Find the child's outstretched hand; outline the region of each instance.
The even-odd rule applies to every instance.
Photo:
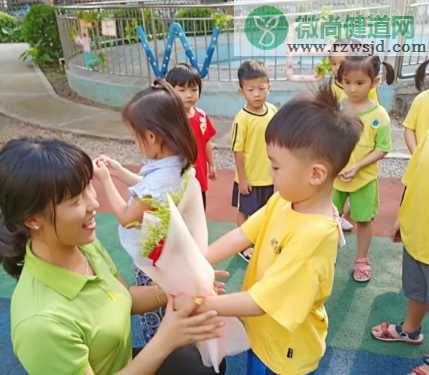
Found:
[[[215,270],[215,277],[214,286],[214,290],[218,295],[221,294],[225,294],[225,283],[222,282],[217,280],[218,278],[225,279],[229,277],[229,272],[221,270]]]
[[[162,321],[157,333],[155,337],[160,340],[160,344],[168,346],[171,350],[197,342],[220,337],[221,333],[219,331],[224,324],[218,319],[216,311],[208,311],[194,316],[190,316],[195,310],[197,306],[191,297],[179,305],[169,295],[165,316]]]
[[[191,312],[194,313],[198,310],[199,305],[195,303],[198,301],[202,302],[204,300],[200,298],[195,298],[188,296],[185,294],[180,294],[174,297],[174,307],[177,309],[181,309],[186,308],[192,304],[194,305],[194,310]],[[219,294],[225,294],[225,284],[217,279],[224,279],[229,277],[229,272],[221,270],[215,270],[215,280],[213,285],[213,289],[214,293]]]
[[[118,176],[122,168],[122,166],[118,161],[111,158],[105,155],[101,155],[95,160],[101,160],[108,169],[111,175],[114,176]]]
[[[110,173],[109,170],[103,160],[96,158],[93,162],[94,177],[101,182],[105,181],[110,177]]]

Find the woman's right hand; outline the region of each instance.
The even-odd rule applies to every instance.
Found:
[[[217,319],[217,311],[208,311],[194,316],[190,316],[196,309],[196,304],[192,301],[176,310],[174,310],[174,303],[172,297],[169,296],[165,315],[163,319],[156,335],[161,344],[169,347],[172,351],[180,347],[192,344],[196,342],[216,338],[221,336],[220,330],[224,324],[221,320]]]

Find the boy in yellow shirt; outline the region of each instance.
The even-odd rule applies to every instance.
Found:
[[[238,75],[241,95],[246,99],[246,105],[236,115],[233,123],[232,144],[236,166],[236,173],[234,181],[232,197],[232,205],[238,209],[237,222],[239,226],[251,215],[264,205],[272,195],[274,190],[270,169],[270,162],[267,155],[264,134],[269,122],[277,110],[274,105],[267,102],[267,98],[271,86],[264,63],[252,60],[243,62],[239,68]],[[244,260],[249,261],[250,257],[250,251],[246,250],[239,254]]]
[[[404,134],[405,141],[411,154],[413,154],[416,148],[421,142],[429,127],[429,89],[422,92],[416,96],[406,117],[403,124],[405,129]],[[421,64],[416,73],[415,82],[418,90],[422,89],[426,72],[426,68],[429,63],[429,59]]]
[[[324,305],[332,290],[337,250],[341,231],[331,199],[333,180],[345,165],[360,136],[361,126],[358,120],[340,112],[336,99],[329,87],[323,87],[315,98],[296,98],[284,105],[269,123],[265,137],[276,192],[267,204],[253,215],[240,227],[225,235],[210,246],[208,258],[211,263],[217,263],[252,245],[255,250],[246,273],[242,292],[204,298],[198,310],[214,309],[221,315],[243,317],[251,346],[248,356],[248,375],[272,374],[303,375],[314,371],[325,351],[328,321]],[[175,302],[180,304],[184,296],[178,296]]]
[[[410,344],[422,344],[424,339],[421,330],[421,323],[428,310],[429,304],[429,233],[426,226],[429,221],[429,173],[429,131],[427,131],[422,141],[411,158],[406,174],[403,179],[406,189],[399,213],[400,236],[404,246],[402,273],[402,281],[404,293],[408,300],[408,308],[405,321],[398,324],[391,324],[384,322],[377,326],[373,327],[371,332],[374,338],[386,342],[402,342]],[[423,375],[429,374],[429,354],[424,359],[424,364],[410,373],[414,374]]]

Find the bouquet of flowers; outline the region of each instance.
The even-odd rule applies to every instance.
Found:
[[[199,183],[191,172],[187,172],[183,180],[181,192],[167,196],[167,202],[148,202],[153,207],[153,211],[145,212],[144,219],[140,229],[141,237],[140,243],[134,244],[132,249],[127,249],[128,244],[126,238],[121,238],[121,242],[132,256],[136,266],[142,270],[167,293],[173,295],[183,294],[204,297],[214,294],[214,271],[205,256],[208,246],[208,235],[206,219]],[[214,367],[215,371],[219,373],[219,365],[224,357],[228,355],[234,355],[249,348],[248,340],[243,326],[237,318],[223,318],[225,323],[224,335],[220,338],[205,341],[197,344],[204,365]]]

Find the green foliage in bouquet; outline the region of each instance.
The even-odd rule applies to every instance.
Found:
[[[142,224],[142,234],[143,238],[142,243],[141,255],[147,258],[157,245],[166,238],[168,231],[170,216],[168,201],[161,201],[150,198],[146,198],[142,201],[153,209],[149,213],[159,220],[155,223],[147,223]],[[178,192],[168,193],[176,206],[179,204],[188,185],[190,177],[191,171],[189,168],[183,176],[181,187]]]

